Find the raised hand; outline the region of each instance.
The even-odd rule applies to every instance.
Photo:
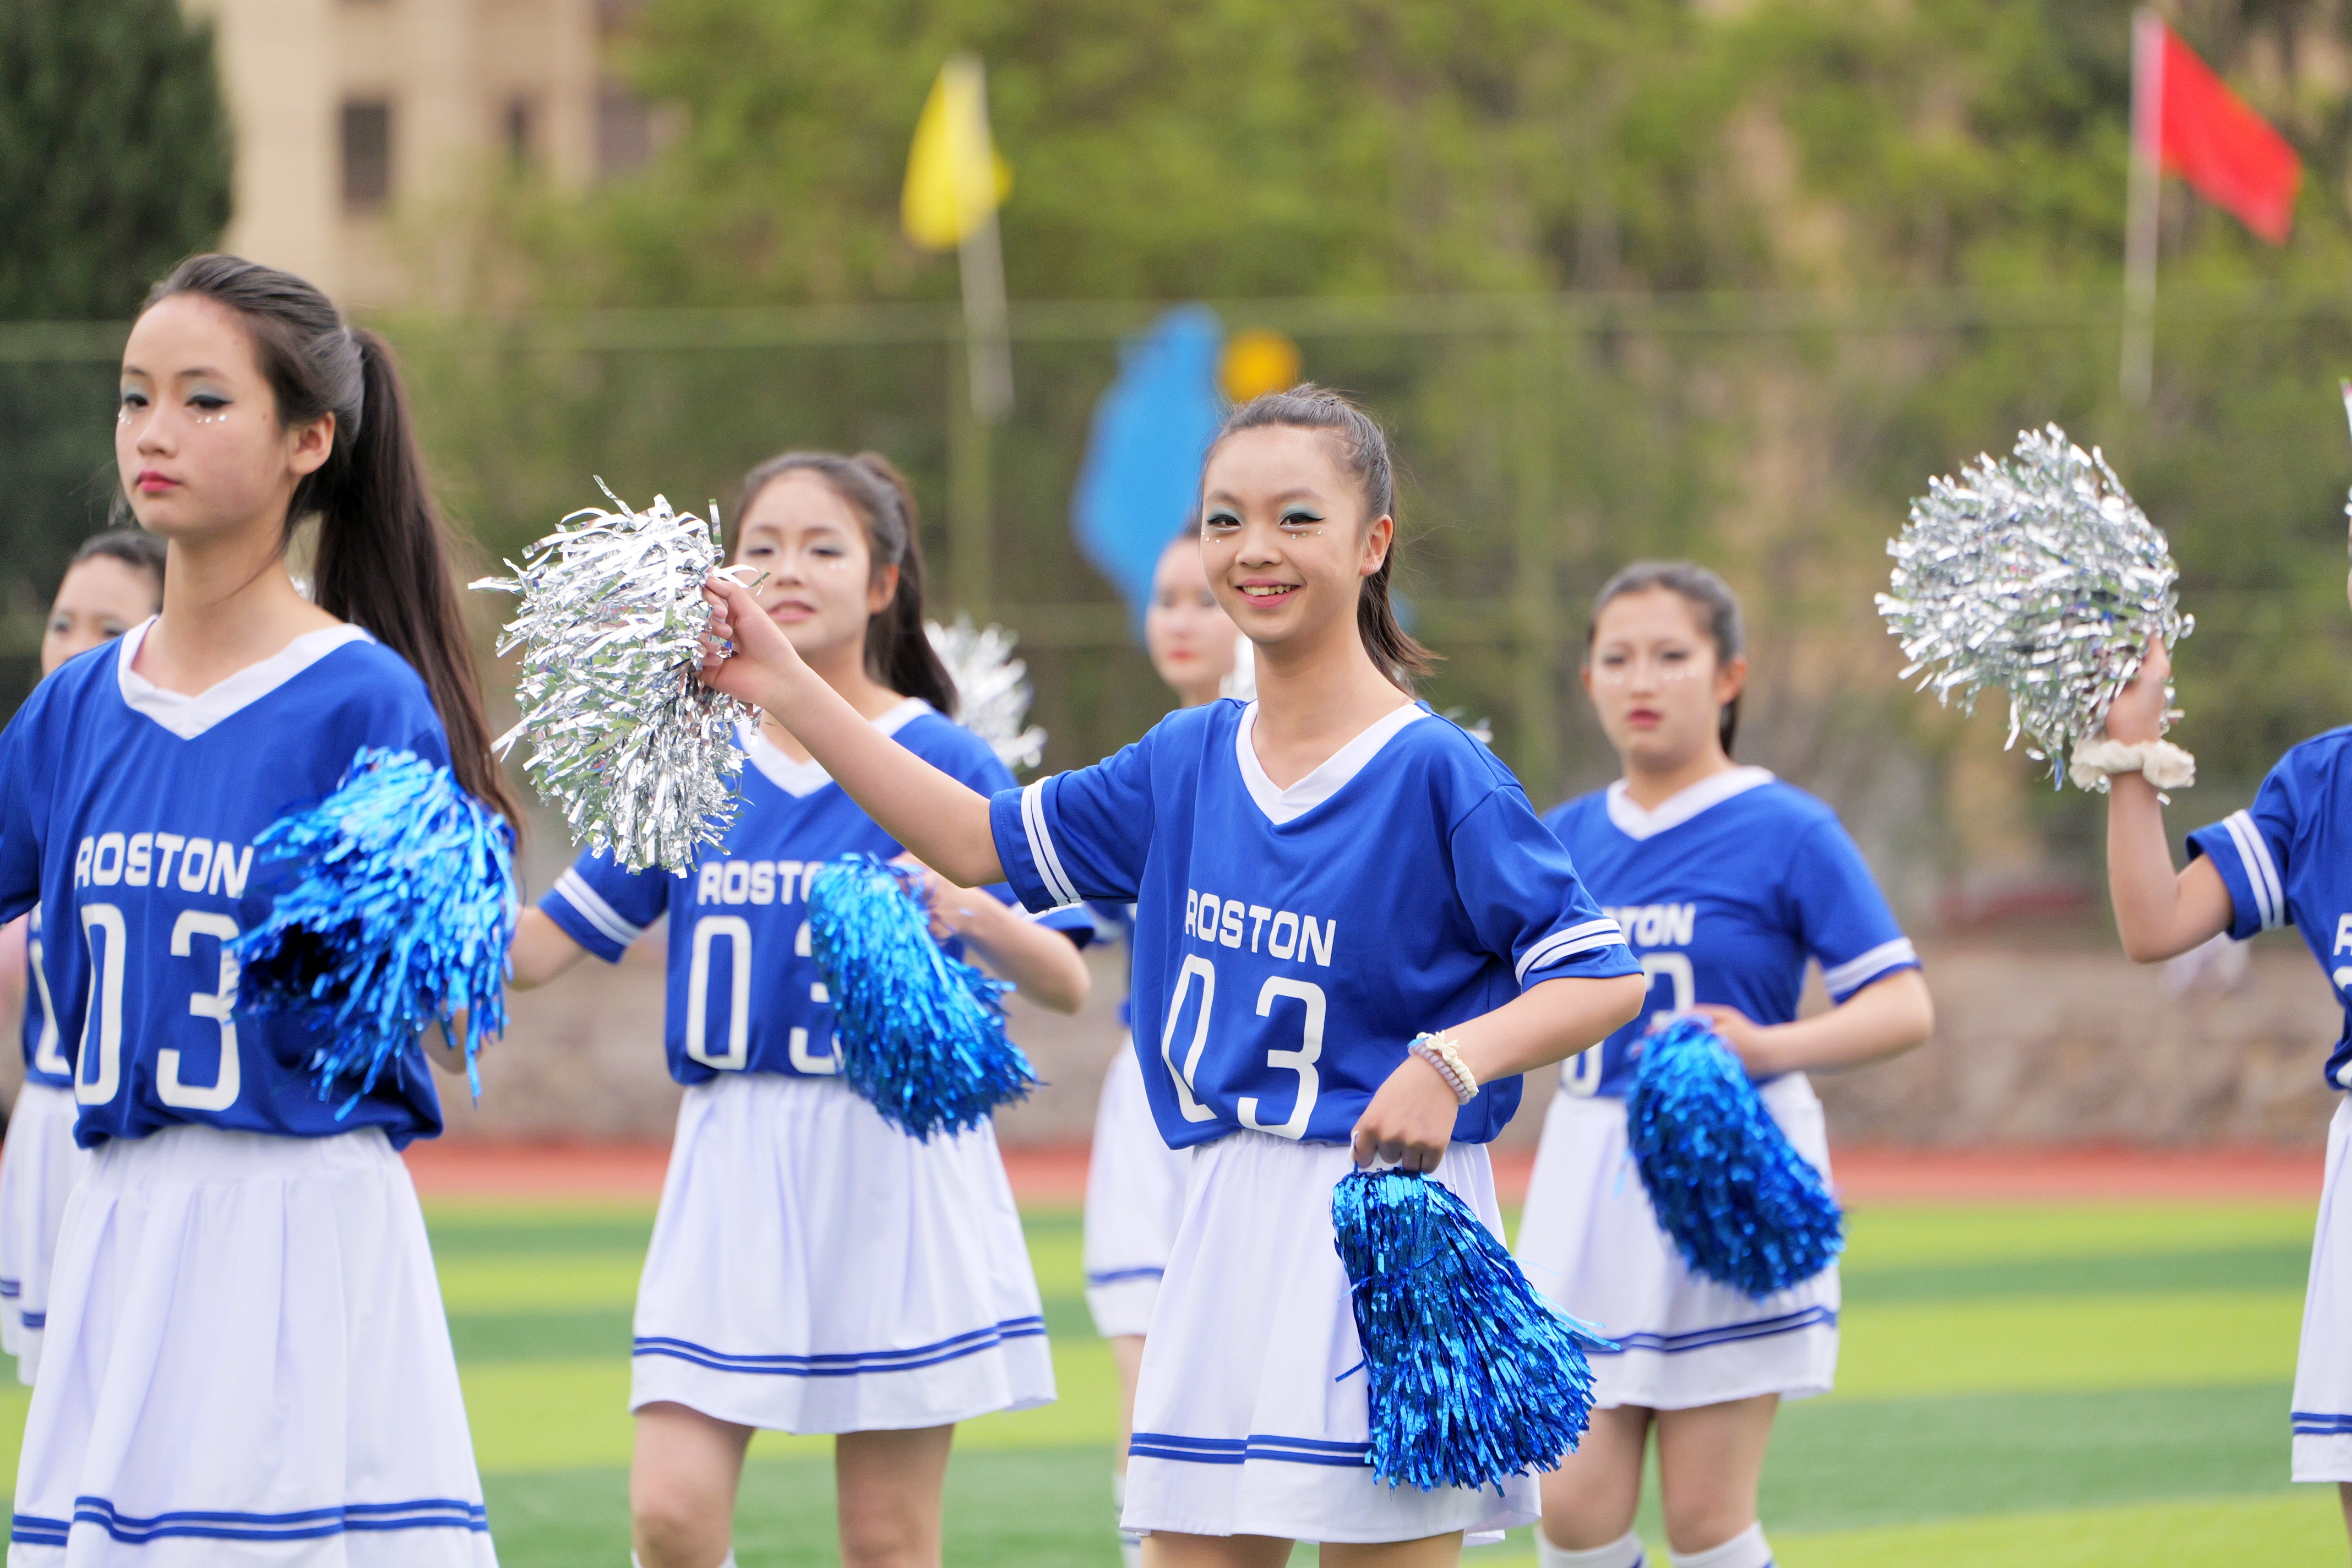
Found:
[[[775,694],[795,678],[810,673],[787,637],[742,584],[723,573],[714,573],[706,579],[703,595],[712,612],[705,637],[700,678],[712,689],[757,707],[771,709],[780,706]]]
[[[2161,638],[2151,638],[2138,672],[2110,706],[2105,727],[2108,739],[2134,744],[2160,739],[2164,731],[2170,668],[2168,652]]]

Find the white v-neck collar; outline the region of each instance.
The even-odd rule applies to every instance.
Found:
[[[1774,781],[1776,775],[1759,765],[1737,767],[1709,776],[1675,794],[1654,809],[1645,809],[1631,799],[1622,778],[1609,785],[1604,797],[1611,823],[1632,839],[1643,840],[1686,823],[1714,806],[1754,788]]]
[[[738,724],[738,739],[751,763],[775,785],[795,798],[804,798],[831,784],[831,776],[814,758],[795,762],[766,739],[758,721]],[[920,698],[909,697],[871,721],[879,733],[889,737],[916,717],[933,711],[930,705]]]
[[[1353,778],[1394,735],[1412,723],[1433,716],[1417,701],[1406,703],[1365,729],[1307,774],[1285,789],[1275,786],[1256,756],[1252,739],[1258,705],[1254,700],[1245,707],[1236,730],[1236,755],[1244,783],[1255,805],[1276,826],[1286,824],[1330,797]]]
[[[343,624],[296,637],[275,655],[236,671],[201,693],[193,696],[164,689],[134,669],[136,655],[157,618],[152,616],[124,633],[118,646],[117,667],[118,686],[125,704],[184,740],[193,740],[280,687],[336,649],[354,641],[374,641],[369,633],[355,625]]]

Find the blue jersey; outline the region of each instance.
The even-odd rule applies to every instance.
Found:
[[[27,973],[21,1026],[26,1080],[61,1089],[71,1087],[73,1068],[63,1050],[63,1035],[43,964],[46,942],[40,910],[37,904],[27,919]]]
[[[1092,922],[1095,941],[1097,944],[1120,944],[1129,947],[1129,994],[1120,1000],[1118,1017],[1122,1029],[1132,1028],[1132,942],[1135,921],[1134,904],[1108,901],[1088,901],[1084,906]]]
[[[742,805],[719,845],[707,847],[691,872],[629,871],[601,853],[584,855],[559,879],[539,907],[568,934],[599,958],[614,963],[656,918],[668,914],[667,1045],[671,1076],[685,1085],[708,1081],[723,1070],[828,1077],[840,1070],[825,984],[810,950],[806,901],[811,880],[825,864],[847,853],[871,853],[888,860],[905,853],[814,762],[794,763],[748,726],[738,733],[749,762],[742,773]],[[932,765],[983,793],[1011,784],[1013,776],[987,744],[917,699],[909,699],[876,721],[877,728]],[[1053,921],[1084,941],[1092,924],[1075,910]],[[1009,903],[1012,891],[1001,886],[992,891]]]
[[[1107,762],[997,795],[991,805],[994,841],[1013,885],[1033,910],[1091,900],[1135,903],[1133,1028],[1155,1120],[1171,1147],[1195,1146],[1243,1127],[1308,1142],[1342,1142],[1417,1034],[1470,1021],[1553,977],[1629,975],[1638,968],[1507,768],[1457,727],[1413,703],[1373,725],[1297,784],[1277,789],[1262,769],[1250,739],[1256,708],[1228,700],[1176,712]],[[1507,1123],[1520,1096],[1517,1078],[1486,1085],[1457,1117],[1457,1141],[1488,1142]]]
[[[2294,924],[2329,979],[2347,1019],[2326,1061],[2326,1078],[2332,1088],[2352,1088],[2352,727],[2327,731],[2291,749],[2267,775],[2252,807],[2189,835],[2189,856],[2209,858],[2229,890],[2233,909],[2230,935],[2242,941],[2261,931]]]
[[[1564,1091],[1621,1097],[1630,1085],[1636,1047],[1657,1016],[1705,1004],[1732,1006],[1762,1026],[1796,1018],[1807,960],[1821,963],[1827,990],[1837,1002],[1893,972],[1917,968],[1917,959],[1855,846],[1828,806],[1759,767],[1743,767],[1713,775],[1648,812],[1626,797],[1622,782],[1555,808],[1546,819],[1653,979],[1645,1014],[1563,1067]]]
[[[226,944],[263,920],[292,868],[257,864],[252,840],[280,814],[329,795],[363,746],[395,747],[446,765],[446,740],[424,683],[405,662],[354,626],[310,632],[196,697],[160,690],[131,668],[150,622],[68,664],[41,683],[0,737],[0,920],[40,905],[44,972],[79,1106],[75,1136],[86,1147],[183,1122],[289,1136],[324,1136],[381,1126],[396,1145],[439,1132],[440,1110],[422,1049],[415,1046],[339,1119],[354,1086],[338,1082],[324,1100],[308,1065],[330,1034],[299,1018],[236,1016],[237,966]]]

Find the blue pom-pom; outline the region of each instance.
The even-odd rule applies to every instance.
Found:
[[[1737,1054],[1701,1018],[1685,1017],[1669,1024],[1644,1040],[1626,1103],[1630,1149],[1658,1220],[1693,1271],[1759,1300],[1811,1279],[1833,1262],[1843,1247],[1843,1213],[1819,1170],[1794,1149],[1760,1099]]]
[[[324,1099],[339,1080],[358,1082],[339,1117],[373,1088],[388,1064],[397,1073],[417,1034],[436,1021],[450,1026],[463,1009],[468,1079],[478,1099],[480,1088],[476,1058],[481,1040],[502,1034],[508,952],[517,920],[509,826],[467,793],[450,771],[404,751],[364,747],[327,798],[284,814],[256,837],[261,859],[295,868],[291,885],[276,899],[268,920],[230,944],[240,964],[237,1008],[249,1015],[289,1014],[314,1019],[333,1035],[310,1061]]]
[[[1370,1464],[1391,1487],[1498,1486],[1503,1478],[1549,1470],[1576,1447],[1589,1423],[1593,1384],[1585,1348],[1615,1349],[1589,1327],[1562,1312],[1531,1286],[1501,1243],[1458,1196],[1437,1182],[1400,1171],[1358,1172],[1341,1178],[1331,1194],[1336,1246],[1353,1286],[1353,1309],[1370,1381]]]
[[[918,873],[866,856],[845,856],[815,874],[808,895],[810,950],[824,974],[833,1006],[844,1079],[892,1125],[922,1142],[942,1130],[958,1133],[983,1122],[997,1106],[1024,1098],[1038,1082],[1026,1058],[1005,1034],[1001,997],[1013,987],[945,954],[930,936],[929,920],[916,894]]]

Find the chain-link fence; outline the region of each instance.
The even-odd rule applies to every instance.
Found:
[[[2105,449],[2148,512],[2172,533],[2200,631],[2181,661],[2181,694],[2209,777],[2198,819],[2245,791],[2284,746],[2346,714],[2352,629],[2341,591],[2344,482],[2352,467],[2333,378],[2352,364],[2352,299],[2173,293],[2163,302],[2155,405],[2126,410],[2114,395],[2116,302],[2107,290],[2078,296],[1558,296],[1223,302],[1228,328],[1272,327],[1299,342],[1306,375],[1360,395],[1392,429],[1401,463],[1402,588],[1417,634],[1448,658],[1427,690],[1435,706],[1492,720],[1496,744],[1541,805],[1614,772],[1575,685],[1587,599],[1609,571],[1637,555],[1687,554],[1719,567],[1747,595],[1756,668],[1740,751],[1835,800],[1910,906],[1990,865],[2079,883],[2095,866],[2088,803],[2034,786],[2029,763],[1998,757],[1998,714],[1966,728],[1895,685],[1899,659],[1870,605],[1907,498],[1983,449],[2005,450],[2020,426],[2052,420]],[[1141,731],[1164,705],[1116,595],[1073,543],[1067,508],[1094,405],[1149,304],[1017,305],[1013,324],[1017,405],[1007,424],[983,430],[967,417],[958,317],[932,306],[657,311],[508,319],[391,317],[451,511],[492,556],[512,552],[609,482],[624,498],[732,508],[741,471],[784,447],[877,447],[910,472],[923,506],[939,613],[961,609],[1019,632],[1055,767],[1095,759]],[[119,325],[0,325],[0,459],[7,465],[6,700],[29,688],[39,611],[75,539],[102,521],[111,497],[108,438]],[[481,603],[485,637],[503,601]]]

